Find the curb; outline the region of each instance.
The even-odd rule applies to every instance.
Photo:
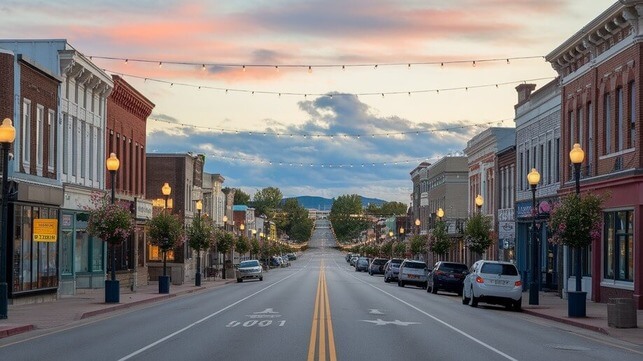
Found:
[[[32,325],[21,325],[14,327],[10,327],[3,329],[2,330],[0,326],[0,339],[27,332],[34,330],[34,326]]]
[[[597,326],[590,325],[567,318],[558,317],[536,312],[523,308],[523,313],[542,318],[562,323],[580,328],[586,329],[606,335],[609,335],[609,332],[605,329],[601,327]]]

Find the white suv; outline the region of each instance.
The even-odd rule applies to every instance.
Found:
[[[474,263],[464,281],[462,297],[462,303],[475,307],[481,302],[492,304],[500,304],[517,311],[521,311],[522,293],[522,283],[520,275],[514,264],[507,262],[481,260]]]
[[[426,263],[421,261],[409,260],[407,259],[402,262],[399,268],[398,279],[398,286],[403,287],[407,284],[413,284],[417,286],[422,288],[426,288],[427,284],[427,280],[428,270]]]

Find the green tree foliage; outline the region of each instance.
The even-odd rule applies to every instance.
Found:
[[[241,235],[236,239],[234,249],[235,247],[235,251],[242,255],[243,255],[249,252],[251,247],[249,239],[243,235]]]
[[[451,247],[451,242],[448,236],[447,232],[446,223],[443,221],[438,221],[435,226],[432,232],[430,247],[431,251],[441,257],[447,254]]]
[[[232,233],[225,231],[221,230],[217,232],[217,247],[218,251],[224,254],[224,255],[230,251],[231,251],[235,241],[234,236]]]
[[[305,242],[310,238],[314,221],[308,217],[308,211],[300,205],[296,199],[292,198],[286,200],[281,210],[275,218],[275,222],[279,230],[286,233],[294,242]]]
[[[208,249],[210,246],[212,241],[212,237],[214,230],[211,219],[207,216],[201,216],[193,219],[191,226],[186,230],[186,234],[188,241],[190,247],[195,250],[200,251]]]
[[[343,195],[334,200],[329,217],[338,240],[343,241],[348,241],[356,239],[359,237],[360,233],[368,229],[369,223],[363,215],[362,203],[361,196],[354,194],[352,195]]]
[[[259,241],[255,238],[254,238],[250,240],[250,249],[251,257],[258,257],[258,256],[260,253],[260,245]]]
[[[134,225],[131,212],[121,204],[112,204],[104,201],[98,207],[90,211],[89,220],[87,230],[90,235],[97,237],[110,244],[115,245],[119,244],[128,237],[132,233]]]
[[[415,256],[419,254],[421,254],[425,252],[427,243],[426,237],[421,235],[415,235],[411,237],[410,242],[410,249],[411,253]]]
[[[479,212],[469,218],[466,224],[464,232],[465,239],[470,250],[478,255],[482,254],[491,244],[493,240],[492,240],[490,232],[491,226],[491,222],[490,218],[485,216]]]
[[[403,242],[395,242],[395,244],[393,248],[393,252],[395,257],[404,257],[406,253],[406,244]]]
[[[240,189],[235,189],[234,200],[233,204],[236,205],[249,205],[250,203],[250,195],[244,192]]]
[[[550,241],[579,249],[590,245],[593,241],[600,240],[602,227],[602,206],[605,196],[596,195],[590,193],[582,196],[571,194],[563,198],[559,203],[554,206],[550,216],[550,225],[552,232],[552,237]]]
[[[252,204],[255,209],[255,213],[258,215],[266,215],[270,218],[275,211],[279,206],[283,198],[283,195],[279,188],[273,187],[268,187],[256,192],[254,195]]]
[[[407,207],[404,203],[398,202],[385,202],[380,206],[373,204],[369,204],[366,208],[365,213],[371,215],[379,217],[389,217],[397,215],[405,215],[407,212]]]
[[[161,251],[166,252],[183,243],[184,239],[183,225],[179,219],[174,215],[164,212],[160,212],[147,222],[148,230],[148,236],[151,244],[159,247]]]
[[[389,257],[392,255],[393,247],[393,242],[384,242],[380,248],[380,251],[383,256],[388,258]]]

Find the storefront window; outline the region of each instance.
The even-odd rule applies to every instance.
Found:
[[[604,278],[606,279],[632,282],[634,274],[633,233],[634,228],[632,211],[605,212],[604,225],[605,223],[604,262]]]
[[[149,261],[161,261],[163,260],[163,256],[162,252],[158,246],[150,245],[149,244],[148,249]],[[166,256],[166,260],[169,261],[174,261],[174,252],[175,251],[171,250],[167,252]]]
[[[92,272],[100,272],[104,270],[103,263],[103,246],[104,242],[103,242],[98,239],[91,237],[92,243],[92,254],[91,258],[92,266]]]
[[[76,231],[75,249],[74,256],[75,260],[74,264],[74,268],[76,272],[88,272],[89,270],[88,260],[89,250],[89,245],[88,234],[83,231]]]
[[[12,291],[16,292],[57,287],[58,283],[57,270],[57,246],[55,242],[33,242],[33,219],[58,219],[58,211],[53,208],[45,208],[14,204],[13,254]]]

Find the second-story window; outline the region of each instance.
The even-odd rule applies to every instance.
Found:
[[[635,84],[633,81],[628,84],[629,102],[629,109],[630,131],[630,147],[634,148],[636,144],[635,140],[636,138],[636,105],[637,105],[635,93]]]
[[[36,140],[35,144],[36,148],[36,164],[39,168],[43,166],[44,138],[43,140],[44,132],[44,106],[37,104],[36,129]]]
[[[612,136],[611,113],[611,109],[610,94],[606,93],[604,96],[604,119],[605,139],[605,143],[604,154],[608,154],[612,152]]]
[[[28,165],[30,161],[31,151],[31,101],[27,99],[24,99],[23,102],[22,127],[22,160],[25,165]]]
[[[48,125],[48,148],[47,157],[48,161],[47,163],[49,172],[53,172],[55,168],[56,155],[55,151],[56,127],[56,121],[55,114],[54,110],[49,110],[47,123]]]
[[[616,91],[616,125],[615,129],[616,147],[617,147],[616,151],[620,151],[624,149],[624,129],[623,106],[623,93],[622,88],[619,87]]]

